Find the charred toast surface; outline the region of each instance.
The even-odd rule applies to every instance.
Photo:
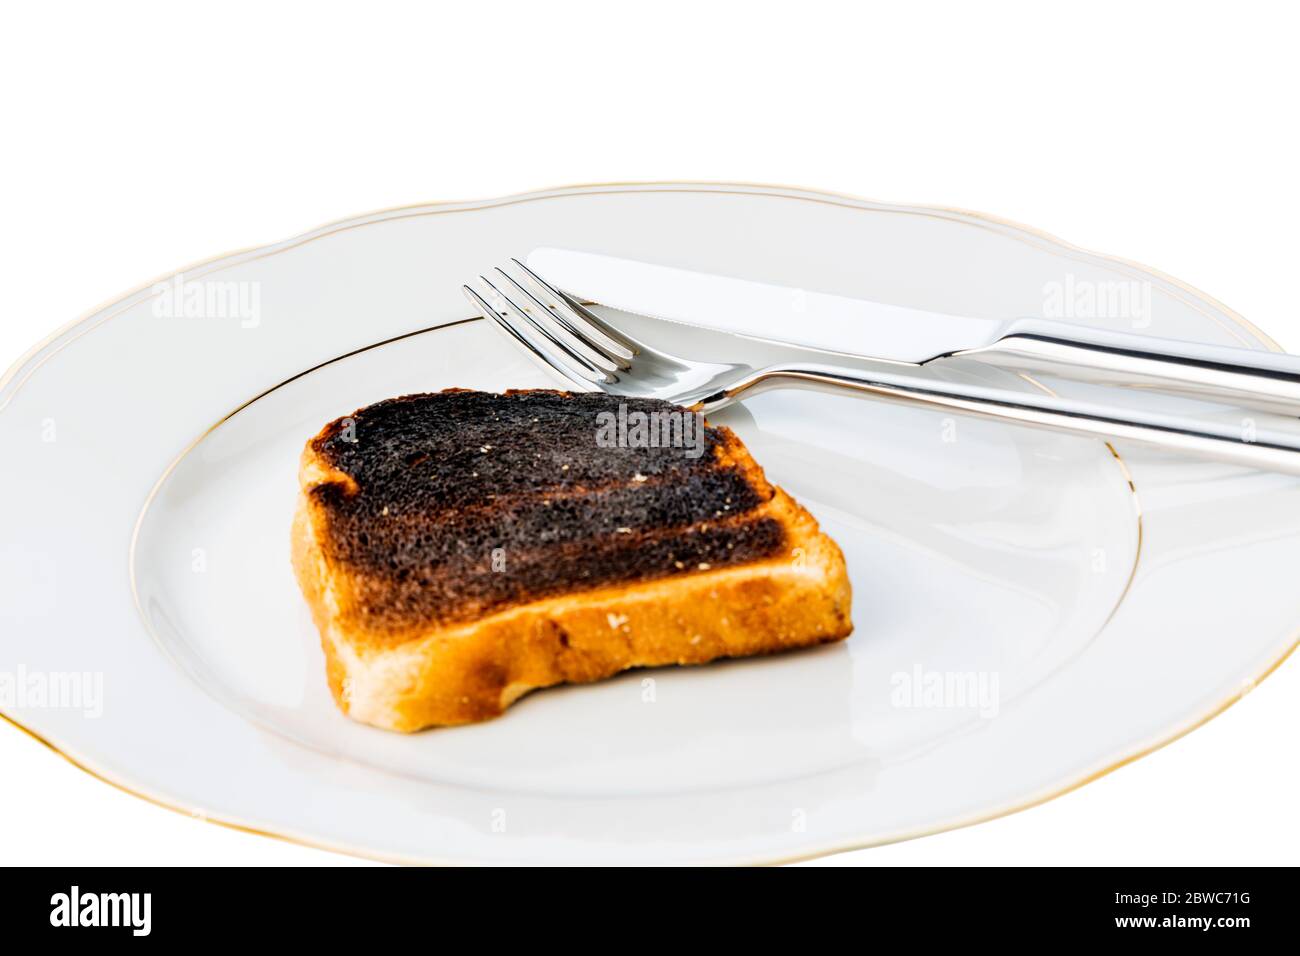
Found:
[[[691,414],[662,401],[536,390],[496,394],[451,390],[382,401],[328,424],[302,452],[300,509],[294,528],[294,564],[322,636],[336,699],[358,719],[401,730],[491,717],[532,687],[602,678],[630,666],[710,660],[838,639],[848,633],[848,585],[839,551],[804,510],[771,484],[731,430],[684,420]],[[660,431],[625,432],[648,420]],[[735,607],[737,598],[758,607]]]
[[[600,447],[595,443],[600,412],[617,413],[618,403],[607,396],[533,391],[497,395],[461,391],[408,396],[372,405],[328,426],[310,445],[315,456],[340,478],[310,489],[327,560],[349,570],[363,586],[357,623],[371,630],[404,631],[414,623],[449,623],[477,618],[501,608],[575,590],[647,580],[706,565],[718,567],[773,556],[785,546],[781,524],[754,512],[774,494],[730,430],[707,426],[698,456],[686,447]],[[624,400],[626,414],[688,414],[664,401]]]

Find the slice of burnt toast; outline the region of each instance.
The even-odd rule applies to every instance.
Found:
[[[768,481],[734,433],[663,401],[536,390],[492,394],[455,389],[382,401],[331,423],[307,443],[301,458],[299,504],[293,527],[292,563],[321,635],[330,687],[342,711],[367,724],[404,731],[490,719],[532,689],[563,683],[595,681],[631,667],[708,662],[718,658],[761,654],[838,640],[850,633],[850,589],[841,552],[807,511]]]

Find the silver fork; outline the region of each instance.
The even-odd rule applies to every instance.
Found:
[[[1300,476],[1300,433],[1292,428],[1260,429],[1252,417],[1235,424],[1141,408],[1112,406],[955,380],[921,366],[910,367],[790,346],[777,363],[757,368],[747,364],[703,361],[666,353],[615,328],[574,297],[548,283],[516,258],[510,260],[513,272],[497,267],[492,278],[480,275],[481,290],[462,286],[469,302],[549,373],[571,390],[602,391],[615,396],[656,398],[708,413],[772,388],[794,387],[858,395],[1076,434],[1138,442],[1176,452]],[[716,347],[730,335],[671,323],[680,335],[699,333],[698,341]],[[1294,420],[1266,415],[1270,421],[1289,425]],[[825,361],[801,361],[810,353]]]

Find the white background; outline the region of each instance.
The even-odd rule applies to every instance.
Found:
[[[1223,300],[1293,351],[1300,351],[1295,285],[1300,237],[1297,21],[1294,7],[1251,3],[899,4],[869,11],[858,4],[674,3],[269,4],[6,4],[0,17],[0,369],[56,327],[157,276],[228,250],[267,243],[355,213],[431,200],[480,198],[552,185],[629,180],[732,180],[807,186],[888,200],[966,207],[1036,226],[1081,246],[1151,264]],[[1300,661],[1290,661],[1240,704],[1188,737],[1079,791],[1010,818],[938,837],[830,858],[809,865],[1016,863],[1069,864],[1293,864],[1300,860],[1300,768],[1294,735],[1300,710]],[[211,826],[152,806],[90,778],[6,724],[0,724],[0,864],[349,864],[348,858]]]

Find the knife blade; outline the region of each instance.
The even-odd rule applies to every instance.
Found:
[[[996,341],[1008,331],[1011,322],[951,315],[733,277],[712,274],[576,250],[542,247],[527,256],[528,266],[556,286],[577,297],[625,311],[767,341],[851,354],[892,363],[918,364],[952,352],[983,347]]]

